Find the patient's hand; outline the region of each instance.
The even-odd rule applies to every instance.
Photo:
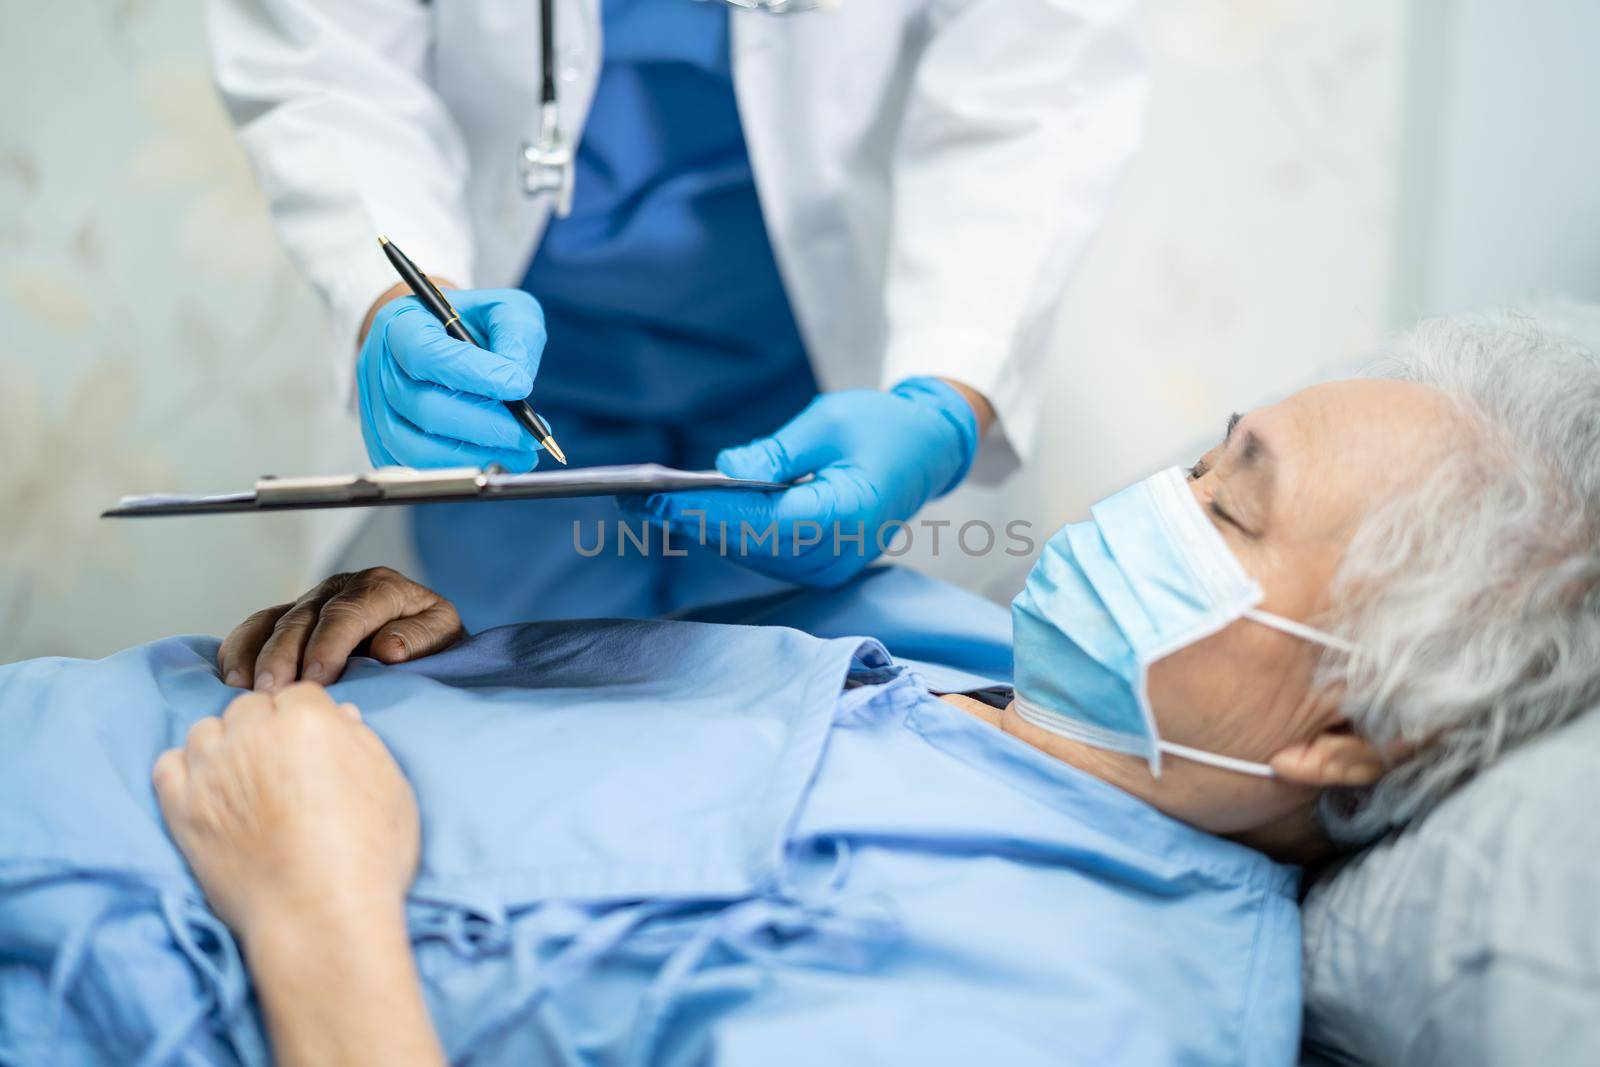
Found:
[[[428,1018],[405,924],[404,897],[419,862],[419,816],[412,790],[379,737],[363,724],[354,705],[336,705],[323,687],[307,682],[273,694],[251,693],[237,697],[222,716],[203,719],[191,728],[184,748],[164,751],[151,773],[163,815],[213,908],[238,936],[268,1023],[274,1061],[282,1067],[382,1064],[386,1067],[443,1067],[445,1056]]]
[[[329,685],[341,675],[349,656],[370,640],[368,654],[384,663],[397,663],[433,654],[459,641],[466,634],[454,605],[434,592],[387,567],[333,575],[295,602],[255,612],[228,635],[218,652],[218,666],[226,684],[270,692],[301,678]]]
[[[190,729],[184,748],[164,751],[151,772],[163,815],[218,915],[246,941],[272,921],[293,916],[370,913],[398,916],[419,858],[419,816],[411,788],[380,738],[364,724],[354,704],[337,705],[323,687],[305,682],[271,694],[250,693],[235,698],[222,716],[202,719]]]

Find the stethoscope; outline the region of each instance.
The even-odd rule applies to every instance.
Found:
[[[554,57],[554,0],[540,0],[540,43],[541,55],[540,130],[536,140],[523,142],[519,165],[524,191],[529,197],[551,196],[553,213],[562,219],[570,215],[575,183],[575,159],[572,145],[567,139],[560,125]],[[704,2],[721,2],[737,8],[775,14],[785,14],[811,10],[827,5],[827,0],[700,0]]]

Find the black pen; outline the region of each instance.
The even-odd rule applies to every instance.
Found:
[[[457,340],[483,348],[487,348],[468,331],[458,312],[453,308],[440,290],[385,236],[379,235],[378,242],[404,282],[425,307],[443,324],[447,333]],[[503,401],[504,405],[520,425],[528,431],[551,456],[564,465],[568,462],[554,438],[548,424],[525,399]]]

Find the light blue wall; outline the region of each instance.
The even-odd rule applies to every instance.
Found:
[[[246,610],[284,599],[300,584],[305,525],[297,517],[116,524],[95,517],[124,493],[146,490],[224,490],[260,473],[302,470],[309,461],[308,401],[327,376],[319,306],[280,253],[259,193],[208,82],[199,0],[70,0],[58,3],[9,1],[0,46],[0,362],[0,661],[41,654],[96,654],[165,634],[225,629]]]
[[[1600,299],[1600,40],[1600,4],[1590,0],[1427,0],[1411,5],[1407,27],[1408,87],[1397,275],[1393,320],[1403,326],[1419,316],[1493,303],[1514,303],[1529,294],[1554,294],[1591,300]]]

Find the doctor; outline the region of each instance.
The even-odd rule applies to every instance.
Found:
[[[356,413],[370,461],[419,467],[492,463],[527,471],[542,457],[498,401],[531,395],[575,465],[652,461],[770,480],[813,479],[781,493],[655,497],[637,507],[683,531],[777,527],[780,550],[620,553],[609,499],[412,508],[410,533],[430,584],[454,600],[471,628],[534,617],[646,615],[786,583],[836,584],[876,556],[884,532],[963,480],[992,426],[982,466],[996,476],[1028,453],[1050,317],[1136,142],[1144,86],[1130,0],[209,0],[209,24],[216,78],[292,256],[327,302],[335,332],[333,405]],[[374,240],[381,230],[438,280],[489,352],[456,342],[400,287]],[[356,457],[324,456],[335,470]]]

